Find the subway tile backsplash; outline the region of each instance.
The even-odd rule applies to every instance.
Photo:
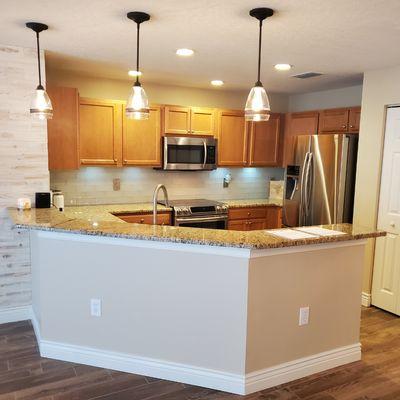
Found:
[[[86,167],[76,171],[54,171],[50,173],[51,188],[64,191],[66,205],[110,204],[138,202],[150,202],[156,185],[160,183],[166,185],[170,199],[197,198],[205,198],[218,200],[233,199],[266,198],[268,193],[269,181],[283,179],[284,170],[280,168],[219,168],[213,171],[162,171],[149,168],[128,167],[120,169],[97,167]],[[223,188],[223,178],[228,172],[232,175],[232,180],[228,188]],[[120,190],[113,191],[113,179],[120,179]]]

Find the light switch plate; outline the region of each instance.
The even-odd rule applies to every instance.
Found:
[[[102,312],[101,307],[101,300],[99,299],[91,299],[90,302],[90,306],[91,316],[100,317],[101,317]]]
[[[309,322],[309,318],[310,308],[308,307],[301,307],[299,311],[299,326],[307,325]]]

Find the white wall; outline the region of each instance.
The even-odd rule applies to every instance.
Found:
[[[383,149],[386,106],[400,103],[400,66],[397,67],[379,70],[369,71],[364,74],[361,121],[360,126],[360,135],[356,183],[355,204],[354,223],[376,229],[380,186],[381,163]],[[367,250],[364,274],[363,291],[367,293],[371,293],[371,288],[374,252],[374,241],[370,240]]]
[[[212,171],[180,172],[162,171],[146,168],[126,167],[121,169],[94,167],[89,167],[74,171],[51,172],[51,189],[61,189],[66,196],[66,204],[93,204],[143,202],[150,202],[155,186],[160,183],[166,184],[170,199],[187,198],[206,198],[219,200],[230,199],[263,198],[267,197],[270,179],[283,179],[283,169],[275,168],[222,168]],[[229,171],[233,178],[229,188],[223,188],[223,177]],[[113,178],[121,178],[121,191],[113,191]]]
[[[32,120],[29,114],[30,99],[37,85],[37,57],[34,49],[29,49],[0,45],[0,198],[0,310],[30,304],[31,298],[29,237],[25,231],[17,231],[11,230],[11,223],[6,217],[5,207],[15,206],[17,197],[29,197],[33,200],[35,191],[44,191],[49,189],[49,175],[47,167],[47,129],[46,122]]]
[[[362,91],[362,85],[355,86],[337,89],[321,91],[301,94],[289,95],[289,111],[291,112],[335,108],[357,106],[361,105]]]

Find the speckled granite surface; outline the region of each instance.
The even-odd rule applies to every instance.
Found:
[[[25,228],[50,231],[65,232],[113,237],[205,245],[257,249],[275,248],[360,239],[381,236],[386,233],[346,224],[323,226],[327,228],[347,233],[339,236],[328,236],[313,238],[292,240],[279,238],[270,234],[263,230],[246,232],[166,226],[158,226],[126,223],[110,213],[133,212],[147,212],[151,210],[149,204],[135,205],[113,205],[78,207],[68,207],[64,213],[54,209],[34,209],[27,211],[19,211],[15,209],[8,209],[11,219],[17,228]],[[160,210],[167,209],[160,206]]]
[[[231,208],[253,207],[277,206],[281,207],[283,202],[282,199],[246,199],[242,200],[223,200],[222,202],[226,204]]]

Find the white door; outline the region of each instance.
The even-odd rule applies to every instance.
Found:
[[[382,168],[378,221],[378,228],[388,232],[387,236],[382,238],[377,239],[375,252],[374,271],[372,293],[372,304],[391,312],[400,315],[400,107],[393,107],[387,109],[387,114],[384,149]]]

